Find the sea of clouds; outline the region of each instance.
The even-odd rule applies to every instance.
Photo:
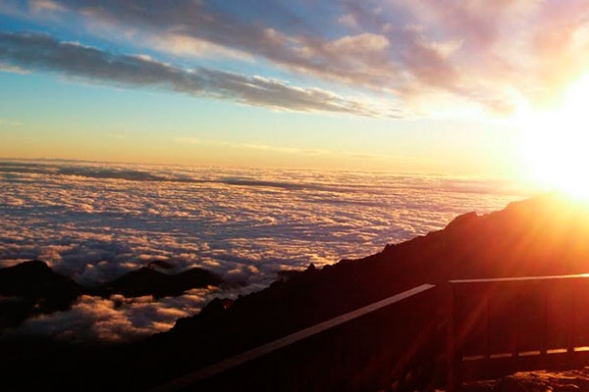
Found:
[[[311,262],[319,267],[346,258],[360,258],[380,251],[386,244],[399,242],[442,228],[459,214],[471,211],[483,213],[504,208],[507,203],[533,195],[536,190],[505,180],[377,173],[166,167],[43,161],[0,161],[0,267],[7,267],[26,260],[39,259],[84,285],[97,285],[155,261],[165,261],[174,266],[174,272],[193,267],[206,268],[222,276],[232,287],[191,290],[181,296],[155,300],[151,297],[127,298],[117,295],[108,299],[86,296],[80,298],[71,310],[29,319],[13,334],[40,334],[73,341],[98,339],[116,341],[133,339],[168,330],[178,318],[194,315],[214,296],[230,297],[261,289],[276,280],[280,271],[306,268]]]

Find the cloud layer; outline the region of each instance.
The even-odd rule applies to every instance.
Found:
[[[195,314],[204,304],[206,298],[210,299],[211,293],[204,290],[194,289],[179,297],[155,300],[151,297],[125,298],[121,295],[114,295],[107,299],[89,296],[83,296],[74,303],[71,310],[49,314],[26,320],[18,330],[9,330],[6,335],[35,336],[48,336],[57,340],[62,340],[74,342],[103,341],[118,342],[136,340],[156,333],[168,331],[172,327],[177,319]]]
[[[0,9],[5,14],[40,22],[73,20],[72,29],[85,28],[88,33],[115,45],[134,46],[149,53],[191,60],[221,59],[212,68],[195,67],[187,69],[142,57],[127,56],[56,41],[53,37],[3,36],[3,41],[11,41],[12,52],[2,54],[4,66],[20,70],[44,68],[83,77],[138,86],[160,86],[184,93],[210,95],[254,105],[293,110],[345,111],[357,115],[405,115],[421,108],[434,112],[437,105],[451,97],[458,103],[473,103],[497,112],[509,112],[523,100],[541,104],[556,97],[589,67],[589,5],[582,0],[562,1],[516,0],[512,1],[394,0],[385,3],[355,0],[295,3],[283,0],[267,0],[263,6],[253,0],[239,2],[179,0],[172,5],[144,1],[124,2],[113,0],[101,1],[99,5],[89,0],[32,0],[21,2],[6,0]],[[323,89],[295,87],[267,76],[261,78],[223,71],[229,62],[232,69],[257,69],[262,76],[278,70],[310,84],[350,87],[363,94],[370,92],[387,104],[382,108],[370,108],[358,100],[345,98]]]
[[[101,338],[115,340],[144,336],[171,327],[176,318],[196,313],[205,301],[216,295],[231,296],[263,288],[276,279],[279,271],[306,268],[311,262],[318,266],[334,263],[343,258],[363,257],[381,250],[386,244],[401,241],[441,228],[457,215],[472,210],[484,212],[501,208],[510,201],[522,198],[530,193],[505,182],[377,174],[247,170],[222,170],[57,163],[5,162],[0,164],[0,222],[0,265],[5,266],[36,258],[46,261],[55,269],[87,285],[112,279],[156,260],[166,260],[178,270],[191,267],[201,267],[214,271],[230,282],[245,284],[242,289],[220,293],[215,289],[187,293],[179,298],[154,301],[150,298],[131,300],[118,296],[108,299],[83,297],[71,311],[29,320],[20,332],[41,333],[71,339]]]

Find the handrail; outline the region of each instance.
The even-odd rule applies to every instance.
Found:
[[[512,277],[490,278],[463,279],[455,280],[449,280],[448,283],[455,284],[480,283],[510,282],[533,281],[553,280],[576,279],[589,278],[589,274],[570,274],[568,275],[554,275],[532,276]]]
[[[229,370],[256,359],[326,331],[391,305],[405,300],[431,289],[436,285],[428,284],[423,284],[404,292],[336,317],[286,336],[243,353],[190,373],[159,386],[151,390],[151,392],[169,392],[176,391]]]
[[[475,381],[477,375],[504,374],[527,367],[536,368],[550,364],[563,364],[561,357],[568,363],[589,363],[589,351],[577,350],[577,342],[589,347],[589,318],[577,319],[574,307],[582,303],[589,307],[589,274],[572,275],[509,277],[499,278],[450,280],[444,285],[425,284],[328,320],[180,377],[155,388],[150,392],[170,392],[196,386],[218,390],[219,384],[226,385],[227,378],[271,385],[275,380],[271,380],[273,369],[282,375],[286,366],[294,391],[310,385],[320,390],[318,382],[327,390],[337,385],[347,390],[365,389],[363,383],[373,385],[404,379],[411,371],[413,379],[422,369],[420,363],[435,367],[427,376],[437,385],[444,383],[448,391],[460,391],[463,381]],[[564,331],[558,330],[558,339],[567,338],[563,355],[553,353],[555,325],[550,304],[562,305],[563,314],[555,318],[565,324]],[[413,386],[402,382],[395,390],[414,390]],[[522,329],[531,319],[536,323],[530,332]],[[577,339],[580,321],[584,322],[582,340]],[[290,364],[303,361],[305,365],[290,370]],[[308,362],[316,355],[320,356],[314,367]],[[435,288],[426,298],[416,296]],[[446,367],[445,377],[438,371],[441,365]],[[389,375],[382,377],[382,369]],[[349,373],[358,373],[358,378]]]
[[[573,367],[587,362],[589,358],[586,348],[589,344],[589,336],[586,329],[589,325],[589,319],[578,312],[580,306],[585,309],[589,304],[589,274],[572,275],[453,280],[448,282],[447,299],[447,313],[449,318],[447,330],[447,374],[446,379],[448,391],[461,391],[462,382],[485,378],[495,378],[500,375],[520,370],[530,370],[549,367]]]

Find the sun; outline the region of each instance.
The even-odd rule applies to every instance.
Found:
[[[522,130],[521,153],[533,179],[549,187],[566,193],[575,198],[589,199],[589,73],[569,88],[560,104],[556,107],[549,110],[535,111],[528,109],[521,110],[516,116]]]

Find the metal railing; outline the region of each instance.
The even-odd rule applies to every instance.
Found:
[[[573,367],[589,364],[589,275],[569,275],[563,276],[454,280],[438,286],[425,284],[297,332],[171,381],[157,388],[152,392],[185,391],[226,391],[230,390],[259,391],[376,391],[431,390],[435,386],[446,386],[447,392],[459,392],[466,381],[491,379],[520,370]]]
[[[516,371],[552,368],[573,368],[589,362],[589,275],[568,275],[558,276],[462,280],[449,282],[447,290],[448,307],[447,348],[448,367],[447,382],[449,391],[460,391],[463,382],[475,380],[493,379]]]
[[[433,330],[439,323],[431,318],[438,307],[434,292],[435,285],[425,284],[321,323],[171,381],[153,390],[159,392],[190,390],[209,391],[249,390],[254,391],[319,391],[336,390],[341,391],[378,390],[391,386],[419,382],[419,376],[409,381],[407,373],[419,371],[411,367],[415,363],[424,364],[423,358],[416,360],[421,355],[430,356],[421,352],[424,347],[431,347],[430,340],[433,336]]]

